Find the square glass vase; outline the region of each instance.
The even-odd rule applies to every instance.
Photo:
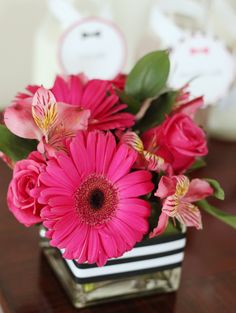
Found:
[[[110,259],[104,267],[98,267],[94,264],[79,264],[72,260],[67,260],[62,257],[62,252],[59,250],[50,246],[48,240],[45,236],[45,229],[40,227],[40,244],[47,259],[74,306],[80,308],[114,301],[159,293],[164,293],[176,291],[179,286],[181,275],[181,266],[183,261],[186,242],[186,234],[184,230],[176,234],[145,240],[137,244],[133,249],[117,259]]]

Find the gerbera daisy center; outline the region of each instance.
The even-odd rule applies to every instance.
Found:
[[[115,187],[107,178],[97,174],[92,174],[85,179],[81,184],[77,190],[75,196],[75,204],[76,210],[81,220],[85,223],[92,226],[102,224],[110,220],[114,215],[117,207],[118,201],[118,193]]]
[[[101,190],[97,189],[96,189],[91,192],[89,200],[91,207],[92,208],[96,210],[99,210],[103,205],[105,199],[104,194]]]

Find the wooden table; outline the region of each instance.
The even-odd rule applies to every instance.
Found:
[[[203,213],[204,230],[198,231],[191,229],[188,233],[188,243],[183,268],[181,286],[177,293],[166,294],[115,303],[114,305],[107,305],[81,310],[81,312],[108,313],[134,312],[141,313],[236,313],[236,231]],[[5,303],[2,307],[9,307],[5,312],[30,313],[65,313],[78,312],[70,304],[64,292],[42,254],[38,245],[38,234],[35,228],[27,229],[20,225],[7,210],[5,199],[6,192],[11,172],[2,162],[0,168],[0,188],[1,192],[0,225],[0,293]],[[216,141],[211,141],[209,146],[210,150],[208,158],[208,168],[203,170],[198,174],[204,177],[212,177],[220,180],[226,192],[226,201],[215,203],[226,211],[236,214],[236,144]]]

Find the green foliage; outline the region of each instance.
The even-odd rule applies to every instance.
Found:
[[[211,205],[206,201],[208,200],[202,200],[197,202],[197,205],[209,214],[213,216],[221,221],[234,228],[235,230],[236,228],[236,215],[231,215]]]
[[[218,181],[217,181],[213,179],[207,179],[209,178],[205,179],[211,186],[214,190],[214,195],[217,199],[224,200],[225,196],[224,190],[223,190]]]
[[[166,236],[175,234],[179,234],[180,232],[180,228],[178,224],[179,223],[176,223],[176,227],[173,223],[171,219],[170,218],[166,229],[164,233],[163,232],[163,236]]]
[[[144,131],[148,129],[156,126],[160,124],[164,121],[166,115],[170,113],[172,109],[176,99],[177,93],[176,91],[168,91],[163,94],[158,98],[152,101],[144,116],[137,124],[135,128],[141,131]]]
[[[128,105],[127,111],[133,114],[137,114],[141,107],[141,102],[137,100],[131,96],[130,96],[124,92],[119,92],[121,91],[117,90],[117,94],[122,102]]]
[[[187,173],[189,173],[198,169],[202,168],[206,166],[206,163],[204,159],[200,158],[198,158],[192,165],[188,170]]]
[[[0,125],[0,151],[7,155],[9,157],[15,162],[22,159],[26,158],[30,152],[37,149],[37,141],[24,139],[17,136],[10,132],[4,125]]]
[[[148,54],[139,60],[131,71],[127,78],[125,89],[125,93],[127,97],[132,98],[136,100],[136,106],[130,106],[129,111],[135,114],[139,111],[141,103],[145,100],[150,98],[157,97],[165,87],[169,73],[170,65],[169,57],[167,51],[156,51]]]

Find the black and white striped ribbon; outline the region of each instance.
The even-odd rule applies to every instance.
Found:
[[[75,261],[65,259],[65,263],[74,280],[78,283],[88,283],[114,279],[156,272],[181,266],[184,256],[184,250],[186,242],[186,238],[185,234],[179,234],[177,235],[167,236],[150,240],[144,241],[138,244],[130,251],[125,253],[123,256],[116,259],[110,259],[104,267],[97,267],[96,264],[79,264]]]

